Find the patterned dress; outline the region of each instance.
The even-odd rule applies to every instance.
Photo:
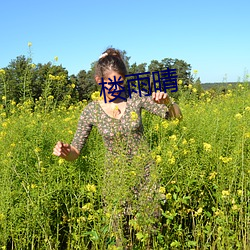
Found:
[[[133,93],[132,98],[128,98],[125,111],[120,119],[110,117],[102,108],[98,101],[94,101],[88,104],[84,109],[80,117],[77,130],[75,134],[74,138],[71,145],[80,151],[84,145],[91,131],[92,126],[96,126],[104,141],[104,143],[108,151],[113,154],[118,153],[119,155],[119,148],[115,148],[115,142],[123,142],[123,146],[126,150],[128,155],[135,155],[140,142],[143,138],[143,127],[142,123],[141,112],[142,108],[143,108],[150,112],[163,118],[167,119],[169,118],[169,114],[167,106],[163,104],[158,104],[153,101],[151,96],[143,96],[141,97],[137,94]]]
[[[72,144],[76,149],[81,150],[85,143],[93,126],[97,127],[99,132],[102,136],[107,150],[103,178],[103,183],[101,183],[103,200],[105,209],[111,213],[116,213],[113,211],[118,211],[117,204],[122,208],[122,214],[129,217],[139,213],[145,215],[141,217],[146,220],[158,217],[159,202],[158,183],[157,178],[152,177],[155,170],[154,166],[156,166],[149,153],[149,146],[143,149],[143,157],[137,159],[133,161],[134,156],[138,156],[138,149],[141,148],[141,144],[148,144],[143,142],[143,127],[142,123],[141,110],[144,109],[165,119],[169,119],[169,114],[167,106],[163,104],[158,104],[153,101],[151,96],[140,96],[133,93],[132,98],[127,99],[125,111],[120,119],[113,118],[106,114],[98,101],[94,101],[88,104],[84,109],[80,117],[77,130],[74,137]],[[112,225],[114,232],[122,227],[120,222],[121,218],[121,213],[112,215],[113,220]],[[147,220],[141,223],[148,225]]]

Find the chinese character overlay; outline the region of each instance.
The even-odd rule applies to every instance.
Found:
[[[170,91],[175,93],[178,89],[177,80],[176,69],[171,69],[167,68],[166,70],[152,72],[152,77],[153,81],[154,91],[157,92],[157,90],[162,91],[162,83],[163,85],[163,89],[166,94],[167,89],[175,89]],[[129,97],[131,98],[133,92],[135,93],[139,92],[139,96],[142,97],[142,91],[148,93],[143,96],[150,96],[152,93],[150,83],[150,78],[149,76],[150,72],[143,72],[145,73],[140,73],[125,75],[125,77],[135,77],[135,78],[127,80],[128,86]],[[100,96],[103,95],[105,104],[107,102],[105,92],[105,88],[108,92],[114,98],[108,102],[112,102],[118,98],[125,100],[127,99],[120,95],[122,94],[120,93],[125,92],[124,82],[120,75],[117,81],[115,75],[113,80],[109,77],[109,82],[105,82],[103,78],[99,85],[101,85],[101,89]],[[111,85],[110,89],[105,86],[106,84]],[[144,78],[143,75],[147,75]],[[147,86],[149,88],[143,88]]]
[[[141,96],[141,91],[148,92],[149,90],[149,93],[143,96],[150,96],[151,94],[150,82],[150,78],[149,76],[141,77],[139,77],[145,74],[150,74],[150,72],[145,72],[143,73],[139,73],[135,74],[125,75],[127,77],[135,76],[136,78],[127,80],[129,93],[130,99],[131,97],[132,92],[137,93],[137,90],[136,90],[132,88],[137,86],[135,85],[137,85],[139,93],[140,98]],[[148,89],[145,89],[143,86],[148,86]],[[147,81],[147,83],[143,82],[142,81],[142,80]],[[132,83],[132,82],[136,82],[137,83]],[[142,85],[142,88],[141,86]]]
[[[167,68],[166,70],[159,71],[152,72],[154,88],[155,92],[158,90],[162,91],[162,84],[163,82],[163,87],[165,94],[167,90],[167,89],[171,89],[173,88],[175,89],[170,91],[172,92],[176,92],[178,89],[177,80],[176,69],[171,69]],[[157,88],[157,82],[159,86]],[[157,75],[157,80],[156,78]],[[161,72],[161,76],[160,74]]]
[[[107,102],[106,98],[105,89],[109,90],[109,92],[107,93],[111,94],[112,97],[115,97],[108,102],[112,102],[118,98],[118,97],[124,100],[126,100],[126,98],[122,97],[121,94],[123,92],[125,92],[125,88],[126,87],[122,86],[124,81],[122,80],[121,79],[121,75],[118,80],[116,80],[116,76],[114,76],[114,80],[113,81],[110,77],[109,79],[109,83],[105,82],[104,81],[102,76],[102,82],[98,84],[101,85],[102,85],[100,95],[101,97],[103,93],[104,100],[105,104]],[[112,85],[110,88],[108,88],[104,86],[105,84]],[[118,94],[118,95],[116,94],[117,92]]]
[[[101,97],[103,93],[104,101],[106,104],[106,98],[105,89],[110,90],[108,88],[104,86],[105,84],[106,86],[107,82],[104,82],[103,76],[102,78],[102,82],[98,84],[101,85],[101,89],[100,96]]]

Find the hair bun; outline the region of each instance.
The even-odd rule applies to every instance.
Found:
[[[104,58],[107,54],[108,55],[117,57],[121,60],[122,60],[122,56],[120,51],[113,48],[109,48],[102,54],[104,55],[105,54]]]

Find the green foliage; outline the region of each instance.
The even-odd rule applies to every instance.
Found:
[[[46,105],[40,100],[34,104],[30,99],[19,104],[9,102],[9,117],[4,107],[0,105],[0,148],[1,152],[0,185],[0,248],[5,249],[119,249],[117,245],[132,245],[134,249],[247,249],[250,235],[249,219],[250,171],[250,86],[238,84],[236,88],[229,87],[226,93],[219,94],[207,91],[197,96],[197,92],[190,92],[189,96],[182,95],[179,104],[184,116],[183,121],[167,121],[143,111],[143,120],[145,135],[151,149],[151,153],[143,151],[130,164],[123,154],[114,159],[110,159],[113,172],[107,176],[102,139],[94,127],[79,159],[75,162],[66,162],[52,155],[53,148],[57,140],[68,142],[72,140],[80,114],[87,102],[80,102],[71,106],[66,100],[56,107],[56,100],[49,98]],[[148,191],[141,194],[141,204],[137,202],[128,190],[140,182],[142,168],[150,158],[154,159],[153,181],[160,179],[157,189],[162,197],[160,218],[147,216],[157,203],[147,204]],[[140,209],[132,212],[129,223],[124,223],[121,216],[123,199],[139,205]],[[105,196],[111,207],[106,206],[103,197],[105,192],[109,194]],[[122,228],[125,224],[129,228]]]
[[[87,71],[82,70],[76,75],[69,76],[67,70],[60,65],[56,65],[51,62],[44,64],[39,63],[36,65],[32,62],[30,46],[28,59],[24,56],[19,56],[8,65],[5,69],[5,79],[0,78],[0,97],[6,97],[6,102],[15,101],[16,103],[23,102],[27,99],[38,100],[41,96],[45,101],[48,96],[52,96],[59,103],[70,95],[71,103],[74,103],[78,101],[87,100],[89,101],[93,92],[101,88],[96,83],[94,77],[95,66],[96,62],[91,63],[91,69]],[[129,62],[130,58],[126,51],[122,51],[123,56],[129,73],[130,74],[158,71],[164,70],[168,67],[177,70],[178,79],[182,79],[182,86],[187,86],[196,82],[197,86],[199,79],[195,80],[191,73],[191,65],[182,60],[177,59],[165,58],[159,62],[156,60],[152,60],[149,66],[145,63],[138,64],[134,63],[131,66]],[[181,96],[178,91],[175,93],[171,93],[174,98],[177,99]]]

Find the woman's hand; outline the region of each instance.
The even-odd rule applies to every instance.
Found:
[[[68,144],[66,144],[60,141],[58,141],[54,148],[53,153],[55,155],[59,157],[61,157],[65,159],[69,154],[71,150],[70,147],[70,145]]]
[[[53,150],[53,154],[64,159],[68,161],[72,161],[76,159],[77,159],[80,154],[80,152],[75,148],[72,145],[64,143],[60,141],[58,141]]]
[[[166,105],[170,103],[171,101],[171,100],[167,93],[163,92],[154,92],[153,91],[152,96],[153,101],[159,104],[166,104]]]

